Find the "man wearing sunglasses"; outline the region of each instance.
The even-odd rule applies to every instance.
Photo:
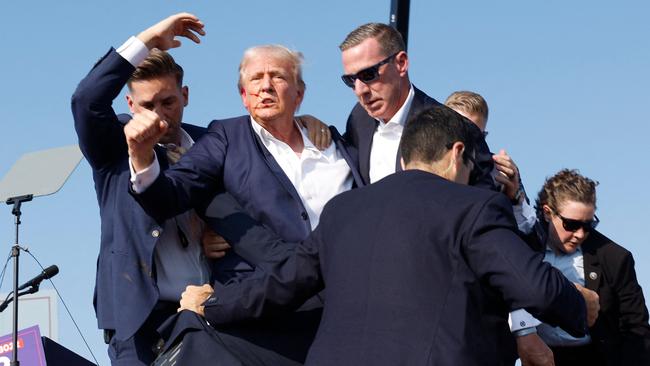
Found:
[[[345,84],[353,90],[358,100],[347,121],[345,139],[358,150],[359,169],[365,184],[373,183],[401,169],[399,147],[400,138],[407,121],[428,107],[442,105],[412,85],[408,75],[409,60],[402,37],[394,28],[380,23],[370,23],[361,26],[351,32],[340,45],[344,72],[342,79]],[[494,166],[487,146],[481,137],[477,157],[477,164],[472,173],[470,184],[495,189],[490,173]]]
[[[399,162],[401,156],[399,149],[400,140],[404,127],[411,118],[428,107],[442,105],[412,85],[408,75],[409,60],[402,37],[397,30],[387,25],[379,23],[370,23],[361,26],[349,33],[340,46],[344,71],[343,82],[352,89],[359,100],[350,114],[347,123],[345,137],[350,144],[357,148],[359,169],[365,184],[373,183],[401,169]],[[548,350],[535,334],[526,334],[526,329],[539,323],[533,318],[525,315],[522,319],[516,318],[511,329],[517,337],[517,351],[522,359],[532,359]],[[480,137],[476,154],[477,163],[474,167],[469,184],[490,189],[496,189],[491,173],[494,167],[491,154],[482,134],[478,133]],[[503,343],[509,345],[509,352],[504,353],[504,363],[513,365],[516,359],[514,343],[506,324],[501,334]],[[516,317],[524,312],[520,309],[512,313]],[[474,127],[478,130],[472,122],[467,120]]]

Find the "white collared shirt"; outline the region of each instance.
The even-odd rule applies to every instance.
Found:
[[[311,142],[302,128],[296,123],[296,127],[300,131],[304,146],[302,153],[298,156],[288,144],[276,138],[259,124],[251,117],[250,122],[254,131],[260,138],[263,144],[271,154],[295,188],[308,214],[312,230],[318,225],[320,215],[324,206],[331,198],[340,193],[351,189],[353,181],[351,170],[344,158],[339,154],[333,141],[328,148],[323,151],[318,150]]]
[[[414,96],[414,88],[411,84],[409,93],[404,103],[393,117],[387,122],[378,119],[379,123],[377,128],[374,133],[371,147],[369,172],[370,182],[373,183],[395,172],[396,164],[396,158],[402,133],[407,120],[408,115]]]

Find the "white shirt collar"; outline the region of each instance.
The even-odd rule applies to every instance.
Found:
[[[409,92],[406,99],[400,108],[395,114],[388,122],[384,123],[382,119],[376,119],[380,122],[380,126],[384,125],[397,124],[404,126],[407,120],[408,115],[408,111],[410,110],[412,102],[414,98],[414,88],[412,84],[410,86]]]
[[[280,143],[287,144],[274,136],[260,124],[250,115],[250,122],[252,127],[255,132],[261,139],[264,145],[268,147],[268,144],[273,143]],[[303,150],[308,150],[314,153],[320,154],[320,150],[314,146],[307,136],[306,132],[302,126],[294,120],[294,124],[300,133],[302,138],[304,147]]]

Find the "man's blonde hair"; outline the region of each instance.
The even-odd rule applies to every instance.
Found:
[[[469,91],[455,91],[447,99],[444,104],[455,110],[459,110],[465,113],[472,114],[477,114],[483,117],[484,121],[488,120],[489,109],[486,101],[480,94]]]

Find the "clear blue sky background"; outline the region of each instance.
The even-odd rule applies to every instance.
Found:
[[[409,47],[410,73],[414,84],[442,102],[451,91],[466,89],[480,92],[491,106],[488,143],[494,152],[504,147],[519,163],[527,190],[535,195],[545,178],[562,168],[579,168],[582,173],[598,181],[598,210],[601,231],[632,251],[636,259],[639,280],[646,291],[650,286],[650,242],[644,228],[649,222],[650,191],[645,187],[650,178],[646,142],[650,130],[647,110],[650,105],[650,49],[648,45],[650,4],[644,1],[477,1],[412,0]],[[313,114],[343,130],[347,116],[356,99],[338,78],[342,71],[337,45],[351,29],[365,22],[388,20],[390,0],[266,1],[145,1],[61,1],[55,2],[5,1],[0,4],[1,81],[0,110],[3,137],[0,146],[0,177],[26,152],[76,143],[69,99],[79,81],[110,46],[118,47],[124,40],[166,16],[181,11],[192,11],[205,22],[207,35],[199,46],[187,41],[172,54],[186,69],[186,84],[190,86],[190,103],[185,113],[185,121],[205,125],[211,120],[245,113],[236,90],[237,66],[244,48],[257,44],[280,43],[302,51],[306,58],[304,74],[308,88],[301,112]],[[89,165],[84,161],[57,195],[40,198],[24,206],[22,241],[45,265],[57,263],[62,272],[54,279],[102,364],[108,364],[104,346],[97,328],[91,303],[99,241],[99,217]],[[60,342],[85,356],[89,355],[64,312],[60,308]],[[2,205],[0,215],[0,253],[9,252],[14,236],[10,207]],[[30,257],[21,256],[21,279],[27,279],[38,272]],[[117,111],[127,111],[123,96],[114,103]],[[10,275],[2,284],[2,291],[9,291]]]

